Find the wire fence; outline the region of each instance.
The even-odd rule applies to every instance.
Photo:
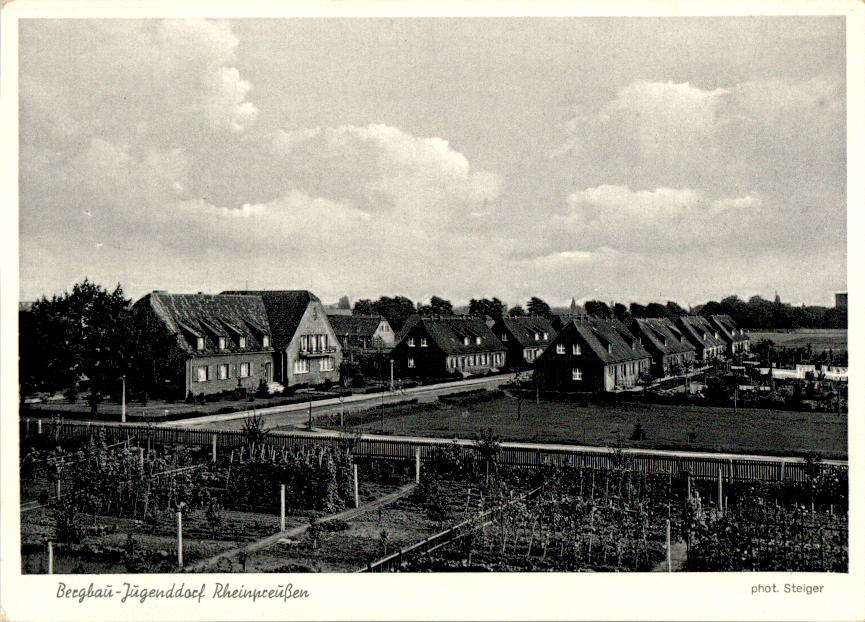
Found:
[[[607,448],[592,449],[542,446],[530,447],[503,441],[496,461],[501,465],[536,468],[547,465],[602,469],[614,467],[619,460],[626,456],[632,470],[650,473],[689,474],[695,479],[718,478],[719,474],[726,480],[748,480],[806,482],[810,480],[809,466],[799,457],[727,457],[693,456],[687,452],[614,450]],[[79,439],[101,434],[106,443],[119,444],[135,438],[139,445],[183,445],[216,447],[221,452],[249,444],[245,432],[200,428],[164,427],[136,424],[114,424],[98,422],[74,422],[21,419],[21,434],[45,434],[58,440]],[[355,456],[365,458],[412,460],[419,454],[421,461],[431,461],[442,447],[453,446],[464,459],[476,454],[476,445],[470,441],[455,442],[444,439],[380,439],[341,433],[314,433],[274,431],[267,434],[266,443],[277,448],[318,450],[326,448],[338,449],[349,443]],[[846,461],[823,461],[810,467],[818,469],[847,466]]]

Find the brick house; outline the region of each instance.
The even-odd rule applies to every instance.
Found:
[[[459,374],[464,376],[492,371],[504,366],[506,362],[506,349],[483,319],[467,316],[421,317],[416,315],[409,318],[400,333],[400,338],[391,353],[395,374],[401,378],[440,378]]]
[[[260,298],[272,331],[274,354],[274,379],[287,387],[302,385],[318,385],[328,382],[337,383],[340,378],[340,365],[342,361],[342,348],[331,326],[324,306],[314,294],[306,290],[242,290],[222,292],[224,294],[241,295]]]
[[[509,367],[529,367],[538,358],[554,339],[556,332],[548,318],[536,316],[525,316],[521,317],[503,317],[497,320],[492,327],[493,332],[507,349],[507,363]]]
[[[550,345],[535,363],[535,373],[542,387],[549,390],[593,392],[605,392],[618,390],[636,385],[642,372],[650,371],[651,355],[628,329],[619,320],[584,317],[568,321],[558,333]]]
[[[717,329],[719,337],[725,344],[727,354],[731,356],[737,354],[749,352],[750,348],[750,338],[743,329],[739,328],[729,315],[711,315],[709,319],[710,324]]]
[[[650,318],[648,319],[635,319],[631,326],[632,331],[652,357],[652,370],[655,375],[661,377],[669,375],[673,367],[678,367],[680,372],[687,364],[695,361],[696,349],[670,318]]]
[[[696,349],[696,361],[703,363],[723,358],[726,349],[719,332],[704,316],[683,316],[676,319],[675,324]]]
[[[168,382],[170,393],[187,395],[190,391],[193,395],[218,393],[244,387],[254,392],[262,381],[270,383],[273,379],[273,349],[269,323],[261,298],[235,295],[172,294],[162,291],[155,291],[144,296],[133,305],[133,315],[137,321],[155,319],[162,324],[173,338],[171,361],[176,361],[176,375]]]

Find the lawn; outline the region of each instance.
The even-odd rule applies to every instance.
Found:
[[[820,351],[831,349],[836,351],[847,350],[848,345],[846,329],[796,329],[786,332],[768,332],[750,331],[749,336],[753,345],[763,339],[769,339],[779,346],[792,347],[805,347],[810,344],[814,350]]]
[[[514,398],[503,399],[459,407],[442,406],[433,411],[395,413],[384,421],[384,433],[397,435],[471,438],[490,427],[502,440],[611,446],[621,439],[625,446],[636,447],[783,455],[801,455],[816,451],[826,458],[847,458],[847,415],[757,409],[739,409],[698,406],[677,406],[624,402],[600,401],[583,406],[561,402],[524,401],[519,421]],[[644,441],[633,441],[629,438],[638,421],[647,435]],[[373,433],[383,430],[379,422],[369,422],[353,429]]]

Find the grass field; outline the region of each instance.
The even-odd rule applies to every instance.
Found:
[[[490,427],[502,440],[611,446],[620,438],[626,446],[779,455],[801,455],[813,451],[827,458],[847,458],[847,415],[754,409],[739,409],[698,406],[673,406],[636,403],[597,403],[582,407],[566,403],[525,401],[522,405],[521,419],[517,420],[515,399],[504,398],[494,401],[453,408],[441,407],[437,410],[393,416],[384,420],[384,432],[396,435],[470,438]],[[646,439],[640,442],[628,440],[638,420],[646,433]],[[354,428],[368,433],[382,430],[377,421]]]
[[[819,351],[831,349],[835,351],[847,350],[848,344],[847,329],[797,329],[786,332],[768,332],[750,331],[749,335],[752,343],[756,343],[763,339],[768,339],[780,346],[793,347],[806,347],[809,343],[813,349]]]

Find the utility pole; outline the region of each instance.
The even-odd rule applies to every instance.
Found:
[[[312,396],[310,395],[309,403],[308,408],[308,429],[311,431],[313,427],[312,404]]]
[[[181,568],[183,567],[183,551],[182,528],[182,512],[178,510],[176,514],[177,528],[177,555],[178,567]]]
[[[126,424],[126,403],[125,380],[125,375],[121,376],[122,382],[122,392],[121,415],[121,422]]]
[[[391,391],[393,391],[395,387],[394,382],[394,361],[391,357],[390,362],[390,385]]]

